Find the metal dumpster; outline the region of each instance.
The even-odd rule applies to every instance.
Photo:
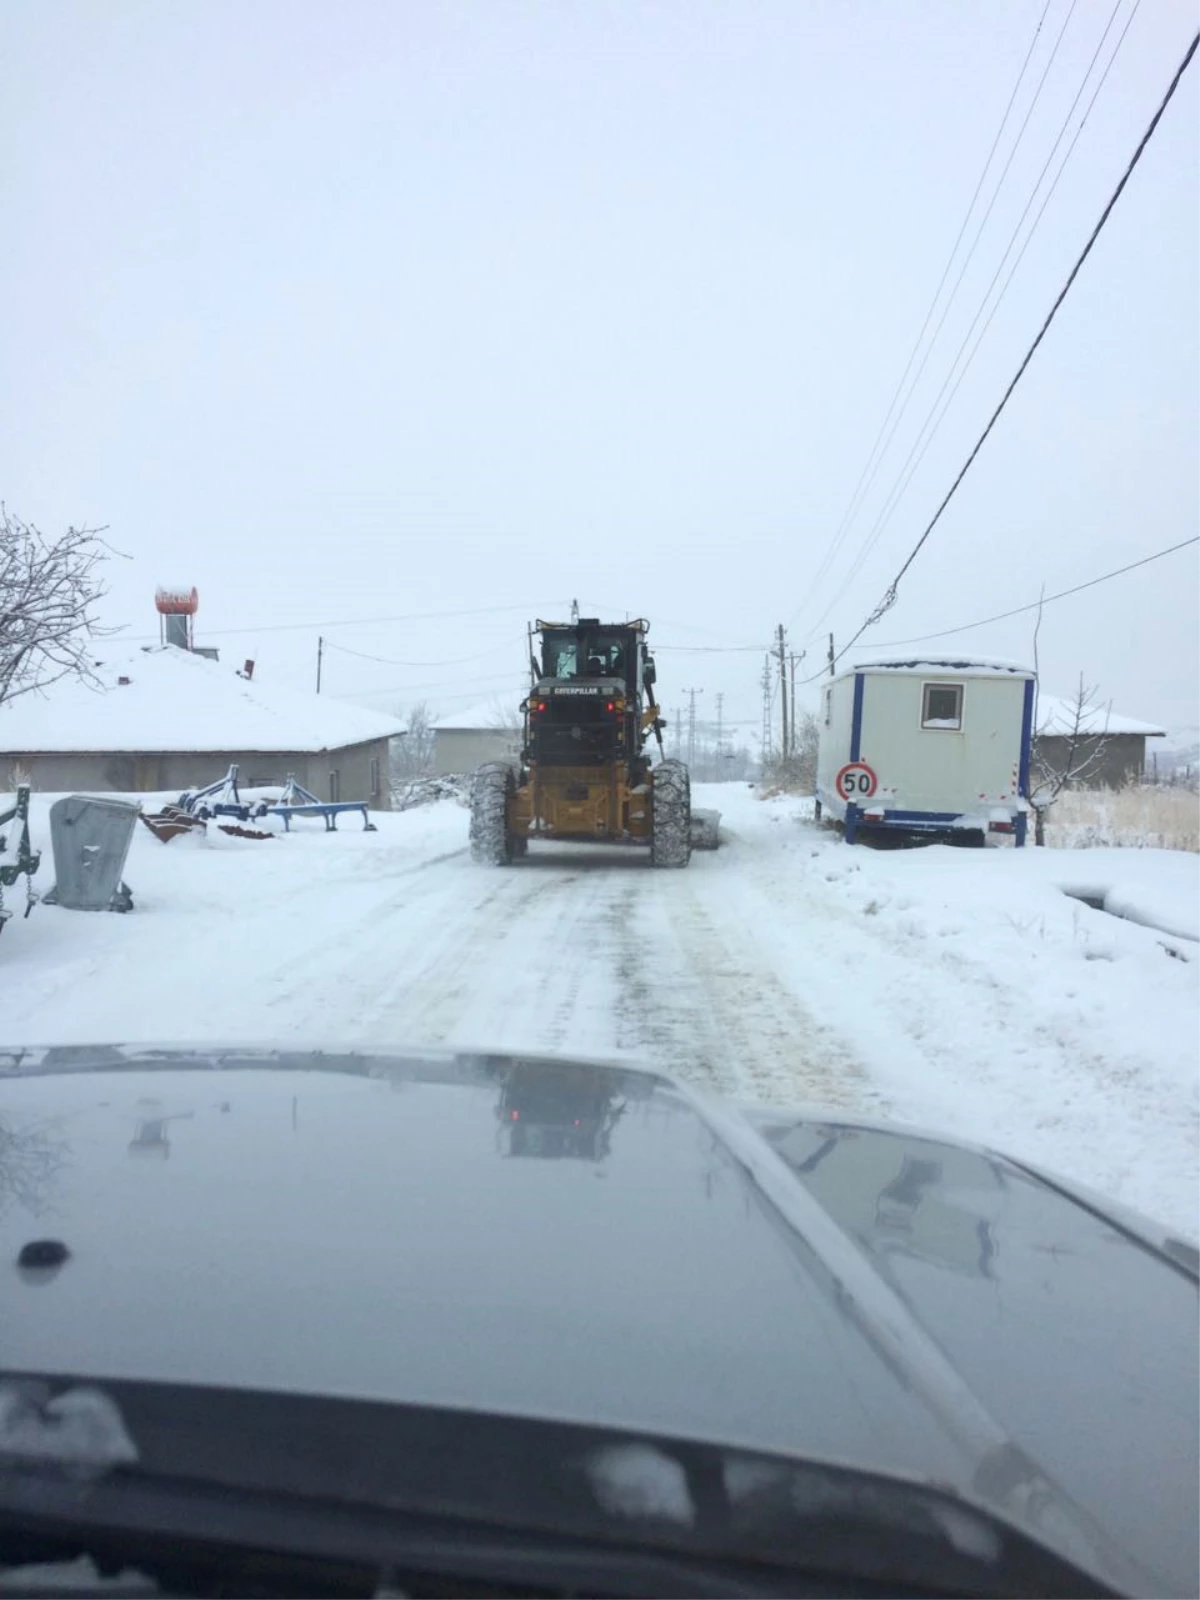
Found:
[[[53,888],[44,896],[44,904],[57,904],[67,909],[127,911],[132,908],[132,895],[122,876],[139,809],[135,803],[101,796],[71,795],[57,801],[50,807],[50,828],[56,880]]]

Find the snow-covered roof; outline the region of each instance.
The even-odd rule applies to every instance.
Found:
[[[1155,737],[1165,737],[1165,730],[1160,727],[1120,715],[1112,711],[1109,704],[1101,703],[1086,707],[1079,726],[1085,734],[1127,734]],[[1060,697],[1042,692],[1038,695],[1037,732],[1042,735],[1067,736],[1074,730],[1077,699]]]
[[[432,725],[434,731],[482,731],[503,733],[511,730],[504,727],[502,720],[507,713],[505,707],[495,701],[473,705],[462,712],[453,713],[439,719]]]
[[[932,672],[953,672],[959,676],[1015,675],[1025,677],[1034,677],[1032,669],[1019,663],[1003,659],[969,656],[958,654],[909,653],[892,657],[876,657],[857,662],[848,672],[885,671],[900,674],[908,673],[927,676]]]
[[[89,751],[151,752],[166,751],[259,751],[320,752],[399,734],[404,726],[394,717],[329,698],[243,678],[231,668],[173,646],[154,646],[104,660],[94,668],[100,689],[77,680],[61,680],[43,694],[29,693],[0,708],[0,753],[34,753]]]

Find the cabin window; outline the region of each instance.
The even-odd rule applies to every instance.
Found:
[[[922,690],[922,708],[921,725],[923,729],[957,731],[962,728],[963,686],[959,684],[925,683]]]

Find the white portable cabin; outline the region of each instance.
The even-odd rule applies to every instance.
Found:
[[[949,836],[1011,834],[1019,846],[1025,844],[1035,683],[1034,671],[1013,663],[975,658],[911,656],[864,662],[828,680],[822,689],[817,785],[818,814],[843,823],[848,843],[864,828],[904,834]]]

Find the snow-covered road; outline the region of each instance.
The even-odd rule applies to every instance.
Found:
[[[1060,892],[1081,859],[1100,886],[1123,875],[1127,898],[1146,882],[1171,904],[1173,930],[1195,900],[1196,859],[1159,852],[875,852],[845,847],[810,823],[799,801],[765,801],[732,784],[696,796],[725,813],[725,846],[680,872],[652,872],[642,852],[537,847],[514,869],[481,869],[467,857],[465,812],[449,801],[381,821],[378,833],[362,834],[349,818],[335,837],[315,828],[261,844],[210,835],[162,846],[139,828],[126,872],[137,902],[131,917],[79,915],[45,907],[11,926],[0,945],[8,1040],[13,1043],[176,1040],[375,1045],[428,1043],[634,1058],[735,1098],[831,1105],[958,1132],[1062,1170],[1197,1235],[1197,945],[1093,910]]]

